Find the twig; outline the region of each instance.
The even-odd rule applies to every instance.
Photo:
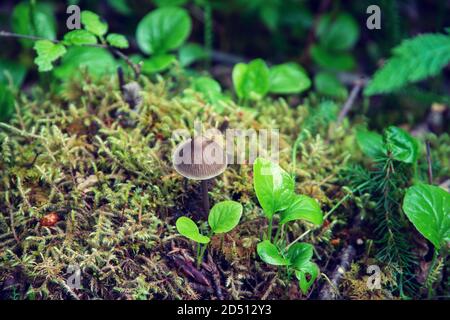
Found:
[[[432,163],[431,152],[430,143],[427,139],[426,141],[426,155],[428,167],[428,176],[429,184],[431,185],[433,184],[433,180]]]
[[[20,239],[19,239],[15,230],[14,217],[13,210],[9,209],[10,213],[10,227],[14,238],[19,245],[20,243]]]
[[[132,69],[134,71],[136,80],[139,78],[141,71],[141,64],[136,64],[126,55],[120,51],[106,44],[89,44],[83,46],[90,47],[95,47],[107,49],[124,60]],[[0,29],[0,37],[5,37],[18,38],[27,39],[35,41],[44,40],[50,41],[57,44],[62,42],[59,40],[55,40],[37,36],[19,34],[6,31]]]
[[[342,252],[340,262],[336,267],[331,277],[330,281],[323,286],[319,294],[319,300],[334,300],[338,297],[338,293],[335,292],[339,285],[340,280],[347,270],[349,270],[351,264],[356,254],[356,250],[352,245],[348,245]]]
[[[359,80],[356,80],[351,92],[349,96],[339,114],[339,115],[337,123],[339,126],[343,120],[348,113],[351,109],[359,93],[365,82],[361,79],[357,79]]]

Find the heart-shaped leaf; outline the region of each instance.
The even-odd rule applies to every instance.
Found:
[[[179,233],[187,238],[199,243],[205,244],[209,243],[210,239],[210,238],[201,234],[200,233],[198,228],[194,221],[187,217],[181,217],[177,219],[176,223],[176,227]]]
[[[234,87],[238,97],[247,99],[258,100],[265,96],[268,93],[270,84],[269,81],[269,69],[264,61],[260,59],[257,59],[250,62],[249,64],[241,63],[236,64],[233,69],[232,76]]]
[[[399,161],[407,163],[413,163],[417,160],[418,156],[418,150],[419,148],[417,140],[404,130],[395,126],[391,126],[384,131],[384,137],[387,149],[392,152],[393,158]]]
[[[186,10],[176,7],[163,7],[155,10],[146,15],[139,23],[136,32],[136,39],[140,48],[144,53],[151,54],[162,54],[177,48],[183,44],[191,32],[192,24],[191,20]]]
[[[299,281],[299,286],[303,294],[307,294],[310,288],[318,276],[320,271],[318,266],[314,263],[309,261],[301,266],[301,268],[297,269],[296,269],[295,273],[297,278]],[[306,277],[309,276],[308,278]]]
[[[321,225],[323,222],[323,216],[322,211],[317,201],[305,195],[295,195],[290,206],[280,214],[280,223],[284,224],[290,221],[302,219],[317,225]]]
[[[424,184],[411,186],[407,191],[403,203],[403,209],[408,218],[422,235],[430,241],[431,241],[437,250],[448,241],[450,240],[450,194],[441,188],[435,186]]]
[[[209,214],[208,219],[208,223],[212,231],[217,234],[221,233],[225,233],[230,231],[238,224],[242,214],[243,208],[241,204],[237,202],[233,201],[223,201],[214,205]]]
[[[267,240],[260,242],[257,246],[257,252],[260,258],[265,262],[272,265],[289,265],[289,260],[283,257],[281,253],[279,251],[277,247],[268,240]]]
[[[304,265],[310,261],[313,255],[313,247],[311,244],[305,243],[295,243],[291,246],[290,246],[287,252],[287,258],[289,259],[291,266],[292,264],[295,268],[299,269]]]
[[[268,160],[261,158],[257,158],[254,163],[253,167],[254,181],[254,189],[259,202],[264,211],[264,213],[268,218],[272,217],[274,213],[287,209],[291,204],[294,193],[294,181],[291,176],[278,165]]]
[[[280,94],[289,94],[300,93],[308,89],[311,85],[311,81],[304,70],[298,64],[292,63],[287,63],[272,67],[269,74],[270,84],[270,92]]]

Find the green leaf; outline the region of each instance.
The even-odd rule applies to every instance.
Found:
[[[129,47],[129,45],[128,41],[124,35],[113,33],[109,33],[106,39],[107,41],[111,46],[123,49],[125,49]]]
[[[194,221],[187,217],[181,217],[177,219],[176,223],[176,227],[179,233],[187,238],[199,243],[205,244],[209,243],[210,239],[210,238],[201,234],[200,233],[198,228]]]
[[[225,96],[223,96],[221,87],[219,83],[213,79],[209,77],[203,76],[205,77],[198,77],[194,79],[191,86],[194,91],[201,93],[206,101],[211,104],[216,104],[220,101],[225,101],[227,100]]]
[[[239,98],[258,100],[264,97],[268,93],[270,85],[269,78],[269,69],[266,64],[262,59],[257,59],[250,62],[249,64],[241,63],[236,64],[233,69],[232,76],[235,91]]]
[[[238,224],[242,214],[243,208],[241,204],[237,202],[233,201],[223,201],[214,205],[211,210],[208,217],[208,223],[212,231],[217,234],[221,233],[225,233],[231,231]]]
[[[88,45],[97,44],[97,40],[96,36],[88,31],[80,29],[81,30],[75,30],[71,31],[64,35],[64,44],[69,45]]]
[[[294,194],[294,181],[291,176],[278,165],[268,160],[261,158],[257,158],[253,164],[254,186],[255,192],[259,202],[264,211],[266,217],[271,218],[274,213],[287,209],[291,205]]]
[[[85,10],[81,12],[81,22],[86,30],[90,32],[99,37],[103,36],[107,33],[108,29],[108,25],[106,22],[102,21],[100,17],[96,14],[93,12],[86,10]]]
[[[5,122],[9,120],[14,113],[15,109],[14,107],[14,103],[15,101],[14,96],[10,89],[7,85],[0,83],[0,122]]]
[[[288,250],[286,255],[290,262],[290,266],[291,265],[295,267],[293,268],[300,269],[306,264],[310,261],[313,255],[313,247],[311,244],[307,243],[295,243],[291,246],[290,246]]]
[[[132,10],[127,3],[127,0],[108,0],[108,4],[115,10],[119,13],[123,14],[124,15],[129,15],[133,12]]]
[[[303,294],[307,294],[310,288],[318,276],[320,272],[319,268],[315,263],[311,262],[307,262],[299,269],[295,271],[296,276],[299,281],[299,286]],[[309,279],[308,280],[307,275],[309,275]]]
[[[168,69],[176,60],[175,56],[171,54],[162,54],[160,55],[152,56],[152,57],[145,60],[144,61],[142,68],[142,72],[146,73],[147,74],[152,74],[164,71]]]
[[[54,69],[55,76],[61,79],[68,79],[76,75],[80,75],[79,70],[86,69],[91,76],[98,77],[106,74],[110,74],[116,71],[117,64],[110,52],[108,50],[101,48],[76,46],[68,49],[61,61],[61,65]]]
[[[175,6],[181,6],[187,3],[188,0],[153,0],[153,1],[158,7]]]
[[[320,43],[323,47],[335,51],[339,51],[351,49],[355,44],[359,37],[359,29],[357,21],[350,15],[346,13],[341,13],[337,15],[331,13],[321,15],[316,32]]]
[[[285,258],[283,257],[279,251],[276,246],[269,241],[267,240],[266,240],[259,243],[258,242],[257,248],[257,252],[260,258],[265,262],[272,265],[279,265],[283,266],[285,265],[289,265],[289,261]]]
[[[395,126],[391,126],[384,131],[384,139],[386,144],[386,148],[391,151],[394,159],[407,163],[415,163],[418,157],[418,152],[419,146],[417,140],[404,130]]]
[[[179,56],[180,65],[184,67],[188,66],[195,62],[206,59],[208,55],[204,49],[203,47],[198,44],[194,43],[188,43],[180,48],[178,58]]]
[[[369,96],[373,95],[393,92],[405,86],[406,84],[416,82],[439,74],[444,67],[450,63],[450,36],[442,34],[423,34],[410,39],[405,40],[398,46],[392,50],[393,56],[385,63],[383,67],[376,72],[372,79],[365,88],[364,94]]]
[[[269,74],[270,86],[270,92],[280,94],[291,94],[300,93],[306,90],[311,86],[311,82],[309,78],[303,68],[299,65],[295,63],[287,63],[272,67]]]
[[[386,153],[386,149],[385,149],[382,135],[372,131],[369,131],[365,129],[360,129],[362,130],[357,130],[356,134],[356,138],[357,142],[363,153],[373,159],[378,159],[383,157]]]
[[[438,251],[446,242],[450,241],[450,194],[441,188],[435,186],[424,184],[419,184],[408,188],[403,203],[403,210],[409,219],[420,233],[433,244]]]
[[[323,222],[323,216],[322,211],[319,205],[316,200],[309,197],[305,195],[295,195],[290,206],[280,214],[280,223],[284,224],[290,221],[302,219],[317,225],[321,225]]]
[[[319,45],[313,45],[310,50],[311,55],[315,63],[317,63],[320,67],[333,70],[344,71],[349,71],[354,69],[356,65],[356,62],[354,58],[350,53],[344,52],[334,52],[328,51],[324,48]]]
[[[188,37],[191,31],[192,23],[187,11],[181,8],[175,7],[162,7],[164,8],[159,8],[149,13],[139,22],[136,33],[136,39],[140,48],[144,53],[151,54],[161,54],[180,47]]]
[[[13,85],[18,88],[22,85],[27,72],[27,69],[23,65],[11,60],[5,60],[1,59],[0,62],[0,84],[9,84],[10,81],[12,81]]]
[[[29,1],[24,1],[17,5],[12,12],[12,29],[15,33],[28,35],[32,35],[52,40],[56,40],[56,19],[55,19],[53,6],[48,4],[40,3],[35,4],[34,6],[30,5]],[[21,43],[28,47],[33,46],[33,40],[20,39]]]
[[[53,69],[52,61],[53,62],[62,56],[66,53],[66,48],[61,44],[56,44],[48,40],[40,40],[35,42],[34,48],[37,52],[37,56],[34,61],[38,66],[39,71],[42,72],[49,71]]]
[[[343,86],[334,74],[321,72],[316,75],[314,79],[315,87],[318,92],[324,95],[336,98],[343,99],[347,97],[348,93],[347,89]]]

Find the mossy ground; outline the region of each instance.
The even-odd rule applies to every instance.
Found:
[[[295,139],[301,134],[296,170],[297,192],[309,195],[318,200],[326,213],[347,193],[339,173],[350,163],[362,157],[357,150],[352,127],[345,121],[339,126],[332,120],[336,113],[336,104],[319,102],[312,96],[299,105],[290,105],[283,99],[266,99],[247,108],[242,108],[229,101],[219,112],[203,100],[201,96],[185,96],[182,90],[187,80],[182,77],[172,80],[142,78],[143,104],[134,111],[122,100],[116,78],[106,78],[96,82],[85,75],[81,80],[68,81],[60,91],[34,89],[30,96],[21,95],[18,101],[18,111],[9,128],[4,125],[0,130],[2,153],[0,161],[0,284],[1,298],[58,299],[216,299],[221,297],[233,299],[303,299],[295,280],[288,281],[283,273],[263,263],[256,257],[255,248],[267,225],[253,190],[251,165],[230,165],[226,172],[210,183],[211,203],[227,199],[238,201],[245,207],[239,227],[223,237],[214,237],[208,251],[209,257],[198,274],[189,262],[195,255],[196,245],[177,234],[174,226],[177,218],[185,214],[197,221],[205,221],[201,206],[198,183],[186,180],[171,167],[171,151],[179,141],[172,138],[173,130],[181,129],[193,130],[195,120],[199,119],[206,128],[218,127],[227,120],[230,128],[252,129],[275,128],[280,130],[280,165],[292,172],[291,154]],[[317,262],[326,275],[334,266],[338,250],[355,237],[347,225],[360,209],[353,201],[346,201],[321,226],[303,239],[315,245]],[[368,293],[355,282],[346,281],[347,297],[385,297],[384,292]],[[67,284],[69,265],[80,265],[82,289],[71,289]],[[283,234],[290,242],[312,226],[296,221]],[[326,278],[322,276],[313,287],[309,297],[315,298]],[[55,212],[59,221],[54,225],[47,227],[43,218]],[[365,240],[371,235],[361,235],[359,230],[358,236]],[[361,275],[353,281],[364,281]],[[367,252],[363,244],[359,252]],[[351,286],[358,287],[350,293]]]

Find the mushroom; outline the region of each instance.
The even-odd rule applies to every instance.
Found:
[[[224,172],[227,166],[227,156],[220,144],[211,139],[209,139],[204,136],[198,136],[191,139],[185,140],[178,145],[174,151],[172,157],[174,167],[177,172],[188,179],[197,180],[201,180],[201,185],[203,205],[206,216],[209,212],[209,201],[207,180],[214,178]]]

